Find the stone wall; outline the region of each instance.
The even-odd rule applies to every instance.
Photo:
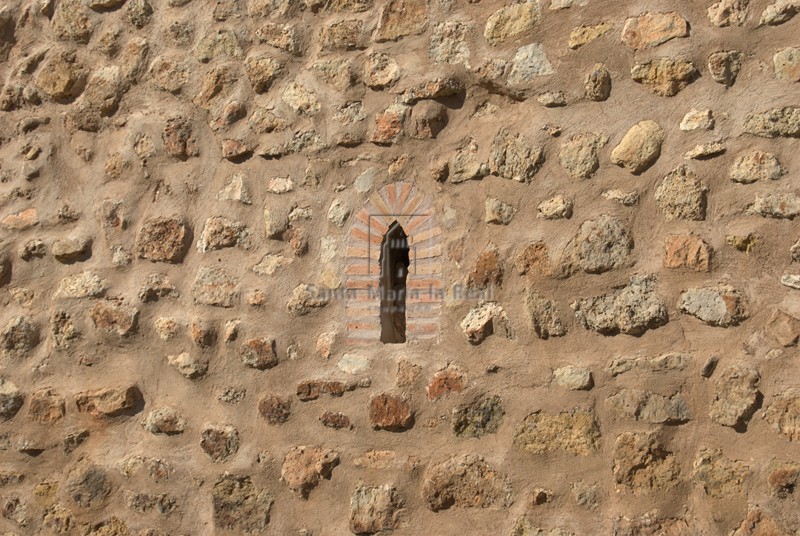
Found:
[[[787,535],[800,533],[800,383],[797,346],[800,335],[800,155],[800,5],[797,0],[727,0],[699,2],[565,0],[9,0],[0,14],[0,534],[150,535],[269,534],[316,536],[389,532],[400,535]],[[375,285],[379,241],[394,218],[407,228],[417,271],[409,275],[409,343],[381,345],[377,300],[358,294]]]

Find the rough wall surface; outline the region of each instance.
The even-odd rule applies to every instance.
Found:
[[[0,534],[236,534],[337,535],[354,533],[560,535],[787,535],[800,533],[800,386],[797,345],[800,334],[800,185],[800,21],[798,0],[657,1],[547,0],[514,3],[485,0],[9,0],[0,14]],[[371,285],[364,273],[393,207],[425,207],[427,235],[403,219],[425,271],[409,276],[424,293],[415,297],[414,335],[403,345],[377,342],[375,300],[342,295]],[[377,228],[363,219],[377,210]]]

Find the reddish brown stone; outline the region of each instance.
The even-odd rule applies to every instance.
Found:
[[[137,327],[139,310],[134,307],[116,301],[106,300],[95,303],[90,312],[90,317],[94,325],[97,329],[124,337],[136,332]]]
[[[732,536],[785,536],[790,533],[783,530],[776,521],[767,515],[764,511],[759,508],[755,508],[750,510],[738,529],[732,533]]]
[[[62,420],[65,414],[65,399],[49,388],[37,391],[31,397],[28,413],[31,418],[42,423],[54,423]]]
[[[203,320],[199,319],[193,319],[191,326],[191,334],[192,340],[196,346],[203,349],[211,347],[217,341],[217,333],[215,328]]]
[[[435,400],[442,397],[451,392],[461,392],[465,388],[466,380],[465,376],[456,369],[449,368],[436,372],[432,380],[427,387],[428,400]]]
[[[206,425],[201,433],[201,439],[200,446],[207,456],[215,463],[221,463],[227,461],[238,452],[239,446],[239,438],[238,431],[231,425],[218,426],[212,425]]]
[[[499,257],[499,252],[495,249],[491,248],[481,253],[474,268],[470,273],[467,280],[467,284],[471,287],[478,288],[485,288],[495,285],[499,286],[502,282],[504,270]]]
[[[146,221],[138,234],[136,251],[137,257],[156,262],[162,262],[177,263],[181,262],[187,251],[190,240],[190,232],[186,225],[177,217],[166,218],[157,216]]]
[[[112,417],[124,414],[135,408],[140,396],[138,388],[134,385],[124,387],[99,389],[95,390],[82,392],[75,397],[75,401],[78,411],[82,413],[87,413],[94,417]]]
[[[373,428],[391,431],[402,431],[411,428],[414,423],[414,414],[409,404],[403,397],[385,393],[372,398],[370,402],[370,421]]]
[[[306,380],[298,384],[296,392],[298,397],[302,401],[307,401],[316,400],[322,394],[328,394],[334,397],[342,396],[345,391],[349,390],[347,385],[341,381],[331,380]]]
[[[769,474],[767,479],[770,492],[780,498],[785,498],[793,494],[797,488],[800,477],[800,466],[789,464],[775,469]]]
[[[187,119],[180,117],[175,117],[167,120],[163,135],[164,146],[167,154],[181,160],[185,160],[192,156],[197,156],[199,153],[196,141],[192,133],[192,128],[191,124]]]
[[[395,104],[375,116],[375,121],[373,130],[370,137],[370,141],[376,144],[383,145],[389,145],[396,142],[403,130],[404,123],[408,114],[408,106],[400,104]]]
[[[712,253],[711,247],[700,238],[692,235],[670,235],[665,242],[665,251],[663,263],[665,268],[688,268],[697,271],[709,271]]]
[[[1,227],[7,230],[23,230],[28,229],[38,224],[38,214],[36,208],[31,208],[26,210],[6,216],[0,222],[0,227]]]
[[[257,338],[248,340],[243,343],[243,348],[241,357],[244,364],[249,367],[262,370],[274,367],[278,364],[278,359],[275,350],[275,343],[274,339],[268,338]]]
[[[281,479],[286,482],[290,489],[307,500],[310,491],[318,485],[323,478],[329,479],[333,468],[339,464],[339,453],[322,447],[297,446],[291,449],[286,455],[282,466]]]
[[[266,395],[259,401],[258,408],[259,414],[270,424],[279,424],[287,421],[291,413],[291,399],[274,395]]]
[[[352,429],[352,425],[350,420],[347,416],[340,412],[325,411],[319,418],[320,421],[324,426],[335,429]]]

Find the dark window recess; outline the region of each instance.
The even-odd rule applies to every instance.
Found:
[[[406,343],[406,281],[410,262],[409,255],[408,238],[398,221],[393,221],[383,238],[381,245],[380,264],[381,269],[380,278],[380,289],[381,303],[380,312],[381,334],[381,343]]]

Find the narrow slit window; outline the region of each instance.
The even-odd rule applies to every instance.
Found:
[[[382,240],[380,258],[380,289],[381,303],[380,307],[381,341],[386,344],[401,343],[406,343],[406,285],[408,270],[410,264],[408,238],[400,224],[395,220],[390,226]]]

